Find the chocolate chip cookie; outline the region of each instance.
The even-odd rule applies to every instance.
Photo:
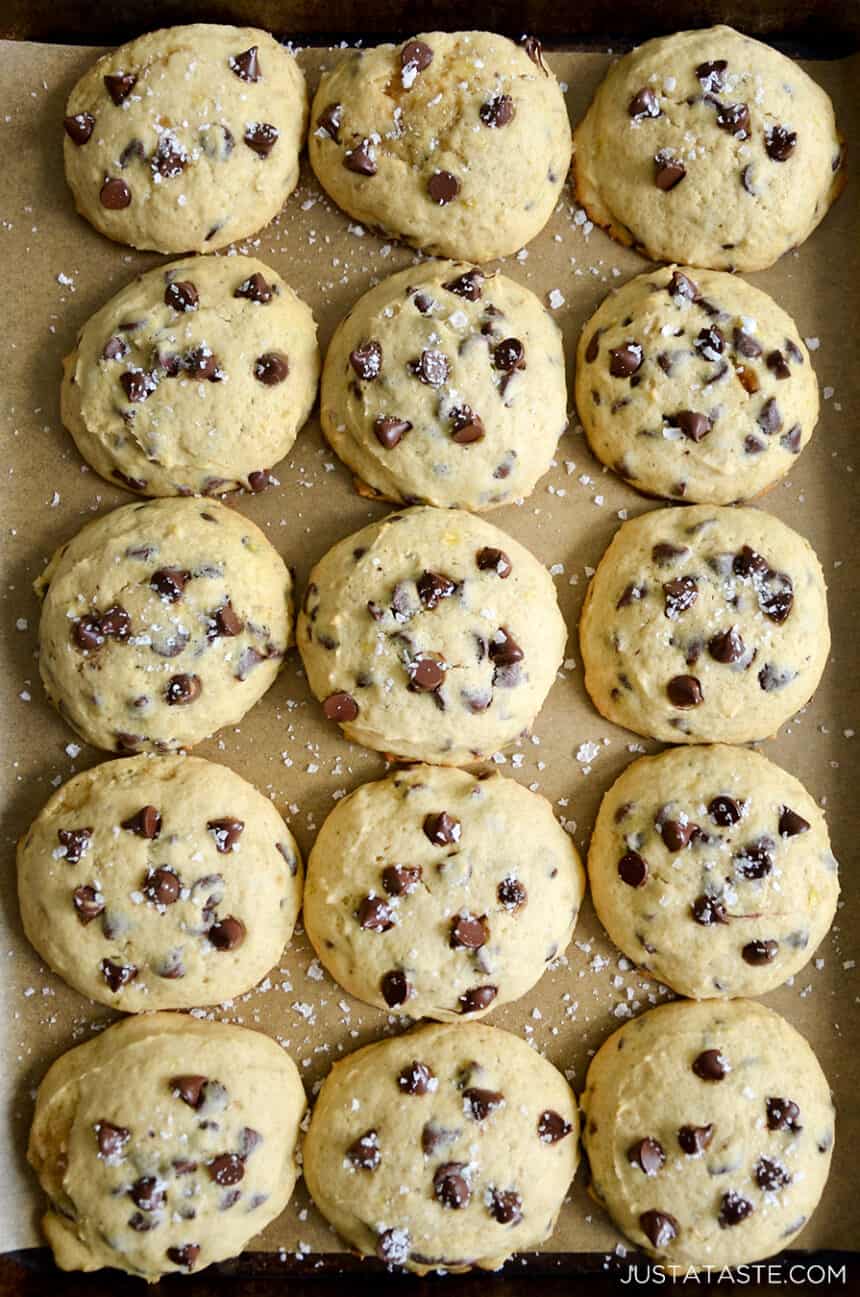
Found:
[[[425,765],[396,771],[381,781],[364,785],[338,803],[321,828],[310,857],[303,912],[306,932],[331,976],[358,998],[395,1013],[446,1020],[479,1015],[525,994],[570,941],[584,891],[584,873],[575,847],[545,799],[495,772],[474,773]]]
[[[73,540],[60,547],[34,586],[44,601],[40,624],[39,668],[48,697],[78,734],[95,746],[122,754],[189,747],[226,725],[236,724],[273,683],[292,638],[292,581],[284,562],[256,525],[218,502],[167,498],[122,507],[86,525]]]
[[[323,373],[321,415],[323,430],[336,452],[373,492],[400,502],[485,510],[528,495],[549,467],[559,438],[567,424],[565,366],[560,330],[535,295],[502,274],[489,275],[466,263],[429,261],[391,276],[362,297],[333,335]]]
[[[348,739],[403,758],[445,765],[471,764],[513,742],[533,721],[551,687],[563,657],[566,632],[550,574],[525,548],[490,524],[466,512],[422,507],[391,514],[336,544],[312,570],[298,623],[297,640],[312,691],[321,702],[327,719],[340,725]]]
[[[166,253],[209,252],[256,233],[278,213],[299,179],[299,157],[307,122],[307,93],[304,77],[292,53],[263,30],[197,23],[149,33],[100,58],[71,91],[64,120],[66,174],[79,212],[99,231],[115,241]]]
[[[365,1255],[377,1255],[386,1265],[418,1272],[500,1268],[511,1252],[531,1250],[549,1237],[576,1168],[578,1119],[575,1097],[561,1073],[523,1041],[503,1031],[477,1023],[427,1026],[366,1047],[336,1063],[320,1091],[304,1146],[304,1179],[318,1207],[348,1243]]]
[[[650,259],[747,272],[765,268],[810,236],[843,186],[841,141],[829,96],[797,63],[772,48],[722,25],[653,39],[612,64],[574,138],[575,195],[593,221],[622,243],[634,246]]]
[[[753,750],[696,744],[641,758],[627,768],[603,799],[589,849],[588,872],[594,906],[609,935],[627,956],[682,995],[701,998],[764,994],[800,971],[830,929],[839,895],[838,871],[822,812],[800,782]]]
[[[241,488],[256,493],[269,485],[269,470],[289,452],[314,403],[319,372],[316,327],[310,310],[272,269],[251,257],[194,258],[149,271],[120,292],[86,323],[65,363],[61,399],[62,418],[85,459],[105,478],[146,496],[221,494]]]
[[[588,591],[579,628],[586,688],[598,710],[608,719],[635,732],[674,743],[743,742],[768,737],[806,703],[819,683],[830,649],[825,583],[821,567],[808,542],[781,521],[759,510],[700,506],[656,510],[623,524],[601,560]]]
[[[827,1179],[834,1140],[834,1113],[827,1079],[806,1040],[780,1016],[756,1002],[739,1000],[724,1003],[683,1001],[661,1006],[624,1025],[605,1042],[590,1065],[582,1101],[584,1146],[590,1162],[592,1194],[631,1241],[672,1270],[683,1273],[689,1268],[726,1267],[750,1263],[790,1247],[817,1205]]]
[[[18,894],[25,933],[45,961],[82,995],[127,1012],[218,1004],[248,991],[276,964],[291,936],[301,902],[302,870],[296,842],[271,802],[232,770],[194,757],[144,755],[105,763],[75,776],[55,792],[18,845]]]
[[[120,1269],[153,1283],[165,1273],[189,1273],[235,1255],[285,1207],[297,1178],[296,1147],[306,1101],[296,1065],[279,1045],[257,1031],[177,1014],[162,1013],[126,1018],[60,1057],[50,1068],[39,1089],[27,1156],[51,1202],[42,1223],[57,1264],[62,1270]]]
[[[632,280],[606,299],[582,331],[577,356],[576,401],[589,444],[599,459],[644,493],[692,502],[725,504],[759,495],[791,469],[811,435],[819,413],[818,383],[806,348],[792,320],[770,297],[731,274],[671,266],[653,270]]]
[[[561,89],[543,57],[539,41],[529,36],[518,46],[506,38],[489,32],[424,33],[401,44],[340,51],[335,65],[323,75],[313,103],[309,139],[310,161],[323,187],[338,205],[359,221],[379,228],[435,255],[480,262],[513,253],[538,234],[553,212],[569,169],[571,146],[570,126]]]

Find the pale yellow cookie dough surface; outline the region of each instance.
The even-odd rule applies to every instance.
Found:
[[[254,987],[279,959],[291,936],[301,902],[302,868],[296,842],[272,803],[231,769],[198,758],[148,755],[108,762],[79,774],[54,793],[18,847],[18,890],[24,932],[46,962],[83,995],[126,1012],[220,1004]]]
[[[591,1191],[629,1240],[668,1267],[725,1267],[751,1263],[787,1248],[814,1211],[827,1180],[834,1139],[834,1113],[827,1079],[806,1040],[778,1014],[753,1001],[737,1000],[724,1003],[681,1001],[654,1009],[625,1025],[605,1042],[591,1063],[582,1100],[584,1145],[591,1169]]]
[[[614,943],[638,965],[682,995],[700,998],[762,995],[796,975],[812,957],[833,922],[839,891],[838,870],[821,810],[799,781],[755,751],[720,745],[693,745],[634,761],[603,798],[589,849],[588,873],[594,907]]]
[[[362,1253],[377,1256],[391,1266],[415,1271],[499,1268],[512,1251],[529,1251],[549,1237],[576,1168],[578,1118],[575,1098],[563,1075],[519,1038],[484,1024],[432,1025],[369,1046],[336,1063],[320,1091],[304,1146],[304,1177],[316,1204],[345,1240]]]
[[[260,1032],[176,1014],[156,1014],[121,1020],[96,1038],[67,1052],[50,1068],[39,1089],[27,1154],[51,1203],[42,1223],[60,1269],[93,1271],[107,1265],[153,1282],[166,1273],[187,1273],[235,1255],[286,1206],[297,1177],[296,1147],[306,1100],[296,1065],[281,1047]]]
[[[584,875],[576,849],[545,799],[495,772],[479,774],[433,766],[416,766],[363,786],[338,803],[321,828],[310,857],[304,903],[304,926],[323,964],[340,984],[359,998],[394,1012],[446,1021],[476,1016],[525,994],[569,944],[584,890]],[[386,993],[386,976],[392,969],[405,974],[409,992],[402,1002]],[[484,1008],[474,999],[475,992],[489,1001]]]
[[[320,367],[315,324],[310,310],[274,270],[251,257],[195,258],[150,270],[123,289],[87,322],[65,364],[61,400],[62,417],[83,456],[104,478],[150,496],[224,493],[240,488],[257,492],[269,484],[269,472],[290,450],[314,403]]]
[[[186,747],[239,720],[273,683],[292,638],[292,579],[282,559],[256,525],[216,501],[166,499],[124,506],[91,522],[56,553],[35,585],[43,600],[39,637],[41,677],[49,698],[78,733],[95,746],[119,753]]]
[[[608,296],[582,330],[577,353],[576,404],[591,447],[598,458],[643,492],[693,503],[729,504],[761,494],[792,468],[816,425],[819,407],[818,386],[807,349],[792,319],[765,293],[730,274],[673,266],[647,271]]]
[[[563,657],[566,632],[550,574],[530,552],[496,527],[466,512],[423,507],[392,514],[337,543],[312,570],[299,619],[297,640],[312,691],[323,702],[324,712],[353,741],[397,756],[444,765],[471,764],[512,742],[533,721],[551,687]]]
[[[505,37],[482,31],[424,33],[403,44],[344,51],[337,63],[322,77],[310,114],[309,159],[322,185],[338,205],[360,222],[379,227],[432,254],[480,262],[514,253],[541,231],[556,205],[569,168],[571,148],[570,124],[560,87],[533,43],[533,56]]]
[[[503,275],[486,276],[466,263],[430,261],[390,277],[364,295],[337,329],[327,354],[322,383],[321,415],[324,432],[338,455],[374,490],[395,501],[485,510],[528,495],[548,468],[567,421],[565,369],[561,332],[535,294]]]
[[[760,510],[698,506],[655,510],[622,525],[601,560],[590,586],[579,626],[586,689],[602,715],[627,729],[672,743],[743,742],[770,736],[809,700],[820,680],[830,649],[825,583],[821,567],[808,542],[784,523]]]
[[[575,193],[593,221],[623,243],[635,245],[651,259],[742,271],[763,269],[811,235],[842,186],[841,145],[829,96],[797,63],[772,48],[722,25],[655,38],[618,60],[608,71],[574,137]]]
[[[210,252],[257,232],[274,218],[299,180],[299,158],[307,122],[307,93],[304,77],[293,55],[264,30],[197,23],[151,32],[102,57],[75,85],[66,107],[68,126],[64,138],[66,174],[79,212],[103,234],[118,242],[165,253]],[[112,95],[104,77],[128,79],[111,81]]]

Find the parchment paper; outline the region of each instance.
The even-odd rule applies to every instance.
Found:
[[[63,176],[61,120],[67,93],[97,53],[86,49],[9,43],[0,46],[0,286],[3,319],[0,376],[3,490],[0,499],[5,570],[2,586],[2,762],[0,1012],[4,1172],[0,1179],[0,1251],[37,1244],[41,1195],[23,1159],[35,1088],[51,1061],[110,1017],[47,972],[21,935],[15,896],[14,844],[55,786],[105,756],[79,743],[42,696],[35,657],[38,606],[30,585],[56,545],[75,534],[85,520],[133,498],[86,470],[58,417],[60,362],[86,318],[136,273],[163,260],[111,244],[76,216]],[[792,314],[811,343],[825,401],[817,434],[788,480],[766,495],[762,505],[806,534],[821,558],[829,584],[835,648],[822,684],[811,706],[763,750],[802,779],[827,808],[845,897],[832,933],[793,984],[766,998],[811,1040],[835,1090],[839,1112],[833,1173],[822,1204],[798,1241],[808,1247],[856,1247],[856,1150],[860,1126],[852,1037],[856,1024],[858,895],[854,822],[860,749],[857,677],[858,511],[854,468],[860,377],[858,369],[858,178],[855,171],[841,200],[804,247],[753,278]],[[623,517],[653,507],[591,458],[573,415],[553,468],[526,504],[497,510],[490,519],[531,548],[553,571],[569,630],[568,663],[528,739],[509,754],[501,769],[549,797],[584,852],[600,796],[636,752],[656,749],[600,719],[585,695],[575,631],[588,576]],[[347,744],[321,717],[293,652],[278,682],[241,724],[198,748],[200,754],[232,766],[273,797],[306,853],[336,794],[385,773],[382,757]],[[566,959],[518,1004],[497,1010],[488,1020],[526,1036],[582,1089],[590,1055],[623,1018],[665,998],[665,991],[640,976],[607,941],[587,904]],[[411,263],[414,254],[357,228],[327,201],[307,168],[280,218],[248,247],[275,267],[313,307],[325,347],[336,322],[372,282]],[[301,932],[262,988],[219,1010],[217,1016],[265,1030],[289,1048],[312,1094],[335,1058],[395,1028],[385,1015],[357,1002],[323,976]],[[280,486],[236,504],[263,527],[304,585],[309,568],[333,543],[386,511],[354,494],[350,474],[324,445],[315,416],[276,473]],[[643,261],[589,227],[567,193],[545,232],[503,269],[555,305],[571,365],[580,327],[611,286],[645,269]],[[300,1186],[288,1208],[252,1246],[288,1252],[331,1251],[341,1247]],[[586,1197],[582,1169],[549,1248],[558,1251],[609,1251],[620,1241],[607,1219]],[[859,59],[817,64],[811,70],[832,95],[849,145],[860,136]],[[603,54],[556,54],[549,61],[566,83],[571,120],[578,121],[610,59]],[[333,55],[319,50],[300,56],[312,84]]]

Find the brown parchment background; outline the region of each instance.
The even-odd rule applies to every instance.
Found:
[[[86,469],[59,421],[60,362],[86,318],[136,273],[165,259],[108,243],[77,216],[63,178],[61,117],[69,90],[96,55],[91,49],[2,42],[0,49],[0,520],[4,565],[0,627],[0,798],[0,1040],[3,1172],[0,1176],[0,1251],[37,1244],[40,1192],[23,1159],[35,1088],[51,1061],[112,1016],[66,987],[42,966],[21,934],[15,895],[14,844],[57,783],[104,758],[67,729],[42,695],[35,656],[38,605],[30,586],[55,546],[73,535],[88,518],[133,499]],[[762,749],[802,779],[827,808],[845,896],[834,928],[804,972],[766,1000],[810,1038],[834,1088],[839,1112],[833,1173],[820,1208],[798,1241],[807,1248],[858,1246],[856,1159],[860,1111],[855,1073],[858,901],[854,820],[860,764],[860,687],[857,680],[858,509],[854,468],[860,394],[858,177],[854,169],[844,195],[811,240],[768,272],[750,277],[795,316],[803,336],[821,339],[813,358],[825,396],[818,432],[789,478],[766,496],[761,505],[805,533],[819,553],[829,583],[834,646],[824,681],[810,707]],[[569,665],[552,690],[516,769],[508,758],[503,771],[549,796],[562,819],[576,821],[575,839],[583,854],[600,796],[636,752],[658,748],[600,719],[584,693],[575,627],[588,576],[620,522],[618,512],[655,508],[591,458],[573,415],[555,464],[528,501],[487,515],[550,565],[564,565],[555,580],[569,631]],[[350,745],[323,721],[293,652],[275,686],[239,726],[198,747],[198,753],[232,766],[274,798],[306,854],[335,794],[385,773],[381,756]],[[566,959],[521,1001],[494,1012],[487,1021],[526,1035],[582,1089],[590,1055],[618,1024],[619,1005],[639,1012],[665,995],[618,958],[587,903]],[[372,282],[411,263],[413,253],[356,228],[328,202],[305,165],[299,187],[276,222],[245,247],[279,270],[313,308],[324,347],[338,319]],[[301,930],[268,983],[215,1014],[268,1032],[290,1049],[312,1094],[334,1059],[392,1029],[385,1014],[357,1002],[320,974]],[[263,527],[304,586],[309,567],[331,544],[387,510],[354,494],[350,475],[323,443],[315,415],[276,474],[281,486],[235,504]],[[612,285],[644,270],[645,262],[578,221],[568,190],[544,233],[503,269],[543,297],[556,288],[566,301],[554,314],[564,329],[572,392],[572,363],[578,330]],[[556,1251],[608,1251],[621,1241],[603,1213],[586,1198],[582,1168],[549,1247]],[[329,1252],[341,1246],[309,1202],[301,1183],[289,1207],[252,1246]],[[835,102],[853,169],[860,122],[860,57],[811,66]],[[549,61],[565,83],[571,119],[580,119],[610,55],[559,53]],[[309,50],[300,56],[311,83],[336,54]],[[593,761],[576,760],[581,744],[600,745]]]

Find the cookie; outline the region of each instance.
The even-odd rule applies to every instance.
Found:
[[[479,262],[513,254],[542,230],[557,203],[569,169],[571,150],[570,126],[561,89],[542,56],[540,42],[529,36],[519,47],[505,37],[482,31],[424,33],[401,44],[343,51],[334,67],[323,75],[312,106],[309,145],[310,162],[324,190],[351,216],[435,255]]]
[[[799,781],[755,751],[733,747],[698,745],[672,749],[654,757],[644,757],[630,764],[603,799],[589,848],[588,874],[595,911],[615,944],[638,965],[685,997],[704,998],[765,994],[799,972],[812,956],[833,922],[839,892],[838,871],[821,810]]]
[[[720,1268],[750,1263],[787,1248],[811,1216],[827,1180],[834,1138],[834,1113],[827,1079],[806,1040],[780,1016],[754,1001],[735,1000],[723,1003],[681,1001],[659,1007],[625,1024],[606,1041],[592,1060],[582,1101],[584,1147],[590,1163],[592,1196],[607,1209],[617,1227],[637,1246],[675,1272],[710,1266]]]
[[[254,28],[195,23],[149,33],[100,58],[76,84],[65,107],[65,173],[79,211],[97,230],[118,242],[166,253],[209,252],[256,233],[275,217],[299,180],[299,158],[307,123],[307,93],[304,77],[293,55],[266,32]]]
[[[592,220],[620,242],[635,247],[650,259],[749,272],[767,267],[813,232],[844,184],[841,141],[829,96],[791,58],[724,25],[655,38],[613,63],[574,135],[575,195]]]
[[[145,755],[106,763],[76,775],[52,795],[18,846],[18,890],[24,931],[42,958],[76,990],[96,1001],[129,1012],[223,1003],[249,990],[274,966],[290,939],[301,902],[302,864],[294,839],[271,802],[232,770],[194,757]]]
[[[65,363],[61,399],[62,418],[84,458],[106,479],[148,496],[226,493],[240,488],[257,493],[269,484],[269,469],[287,454],[313,406],[320,371],[313,314],[274,270],[249,257],[195,258],[151,270],[128,285],[86,323]]]
[[[587,593],[579,629],[587,690],[602,716],[635,732],[672,743],[745,742],[770,736],[808,701],[821,679],[830,648],[825,584],[821,567],[808,542],[778,519],[757,509],[698,507],[655,510],[623,524],[601,560]]]
[[[177,1014],[161,1013],[123,1019],[86,1043],[70,1050],[51,1066],[39,1089],[27,1156],[51,1202],[42,1225],[60,1269],[92,1271],[107,1265],[153,1282],[166,1273],[189,1273],[238,1254],[286,1206],[297,1178],[296,1145],[306,1101],[297,1068],[283,1048],[257,1031]]]
[[[416,766],[362,786],[338,803],[321,828],[309,860],[303,919],[308,936],[331,977],[360,999],[392,1012],[446,1021],[479,1016],[528,992],[570,941],[584,891],[584,874],[574,843],[555,818],[549,801],[495,772],[475,774],[452,768]]]
[[[595,455],[643,493],[695,503],[727,504],[759,495],[790,470],[812,434],[819,411],[818,385],[806,348],[792,320],[770,297],[731,274],[671,266],[655,269],[628,282],[605,300],[581,333],[577,356],[576,402],[588,441]]]
[[[525,1042],[504,1031],[473,1023],[427,1026],[366,1047],[336,1063],[320,1090],[304,1145],[304,1179],[318,1207],[346,1241],[364,1255],[375,1255],[388,1265],[424,1274],[431,1270],[499,1269],[512,1252],[532,1249],[549,1237],[576,1168],[578,1118],[575,1097],[563,1076]]]
[[[391,514],[336,544],[312,570],[297,628],[297,639],[311,690],[322,703],[326,719],[340,724],[347,739],[399,757],[444,765],[471,764],[513,742],[533,721],[552,685],[563,657],[566,633],[550,574],[525,548],[497,528],[466,512],[425,507]]]
[[[535,295],[502,274],[488,275],[465,263],[429,261],[391,276],[362,297],[336,331],[327,354],[322,383],[321,416],[323,431],[336,452],[374,493],[399,502],[485,510],[528,495],[549,467],[558,441],[567,424],[565,366],[560,330]]]
[[[39,666],[46,693],[70,725],[92,745],[122,754],[189,747],[224,726],[236,724],[273,683],[292,638],[292,578],[280,557],[256,525],[216,501],[167,499],[124,506],[87,524],[72,541],[60,547],[34,586],[43,601],[39,635]]]

